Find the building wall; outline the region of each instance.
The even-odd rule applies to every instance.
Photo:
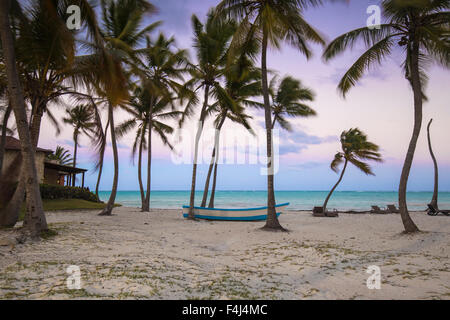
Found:
[[[14,166],[10,168],[10,165],[15,161],[17,161],[17,157],[20,153],[20,151],[12,150],[5,150],[4,161],[2,171],[2,175],[4,175],[6,179],[13,181],[18,181],[20,172],[20,168]],[[36,155],[35,160],[37,172],[39,183],[44,183],[44,167],[45,153],[41,152],[37,152]]]
[[[59,184],[59,180],[60,176],[59,171],[47,168],[44,172],[44,183],[46,184],[55,185]]]

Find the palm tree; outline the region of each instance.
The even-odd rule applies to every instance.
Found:
[[[47,229],[46,219],[44,214],[37,176],[37,171],[35,163],[35,154],[28,126],[25,103],[25,99],[23,93],[18,71],[16,67],[16,59],[13,36],[10,27],[9,15],[11,2],[8,0],[0,2],[0,35],[5,62],[9,91],[9,96],[16,120],[21,146],[21,152],[24,164],[25,186],[27,197],[27,213],[24,220],[24,229],[30,232],[31,236],[35,237],[39,237],[41,232]],[[13,225],[16,221],[3,220],[11,217],[3,215],[1,221],[1,225]]]
[[[208,108],[207,114],[216,114],[215,121],[215,142],[212,154],[210,165],[207,176],[201,206],[205,208],[207,199],[211,174],[214,168],[212,189],[208,208],[214,208],[214,202],[216,186],[218,161],[219,157],[219,149],[220,133],[226,119],[228,119],[243,126],[248,130],[253,133],[248,122],[251,117],[246,112],[249,107],[257,108],[261,108],[261,103],[251,100],[252,97],[259,96],[261,92],[261,71],[254,67],[252,59],[250,57],[257,49],[257,44],[255,43],[250,47],[242,48],[242,53],[237,57],[232,65],[228,66],[224,72],[225,81],[223,86],[215,87],[212,92],[217,101]]]
[[[92,110],[91,105],[78,105],[70,109],[66,109],[66,116],[63,120],[63,122],[72,126],[73,128],[74,151],[73,156],[73,167],[76,167],[77,151],[79,135],[83,133],[92,139],[92,134],[94,133],[94,129],[95,125],[94,120],[94,115]],[[74,178],[73,185],[76,183]]]
[[[262,48],[261,53],[262,89],[264,100],[265,120],[267,144],[267,180],[268,202],[268,212],[266,224],[263,229],[268,230],[284,230],[278,220],[275,209],[274,180],[272,152],[272,122],[269,89],[267,75],[267,50],[269,45],[279,50],[281,42],[285,41],[296,48],[308,58],[312,55],[307,41],[324,44],[322,37],[303,18],[302,12],[307,6],[321,4],[321,0],[286,0],[282,1],[262,0],[249,1],[245,0],[222,0],[217,8],[219,14],[225,14],[239,20],[240,24],[233,38],[232,49],[240,47],[255,37],[261,41]]]
[[[190,196],[190,206],[188,214],[189,219],[194,219],[193,206],[194,208],[196,182],[198,150],[199,141],[202,133],[207,113],[211,88],[220,86],[217,80],[223,75],[230,40],[235,30],[235,24],[232,20],[224,19],[216,19],[214,10],[209,10],[206,23],[204,26],[194,14],[192,17],[192,24],[194,31],[194,45],[196,52],[197,60],[197,65],[191,68],[190,73],[192,77],[189,85],[196,86],[195,91],[201,88],[204,90],[204,96],[203,105],[200,112],[198,127],[195,139],[191,189]],[[186,106],[185,113],[190,114],[191,110],[198,100],[195,95]]]
[[[98,169],[98,173],[95,191],[97,198],[99,198],[99,187],[101,179],[103,167],[105,148],[106,150],[106,138],[108,131],[109,125],[109,121],[107,121],[104,131],[102,130],[104,138],[100,140],[99,155],[99,157],[96,166],[97,171]]]
[[[426,78],[425,67],[428,62],[435,61],[447,69],[450,65],[450,49],[448,32],[449,24],[449,14],[450,2],[446,0],[416,0],[412,1],[382,0],[383,13],[387,21],[378,28],[363,27],[346,33],[338,37],[329,44],[324,53],[324,59],[329,60],[345,50],[354,46],[358,40],[362,40],[368,48],[347,71],[340,82],[338,87],[344,96],[358,81],[366,70],[370,69],[374,64],[380,64],[392,51],[396,44],[404,53],[403,72],[413,91],[414,101],[414,125],[413,132],[405,159],[400,179],[399,190],[399,206],[402,220],[406,233],[415,232],[419,230],[409,215],[406,200],[407,183],[414,156],[415,151],[422,124],[422,110],[423,102],[426,98],[423,91],[426,84]]]
[[[156,133],[164,144],[173,149],[173,147],[169,141],[168,134],[173,133],[174,129],[163,121],[169,119],[175,119],[181,116],[182,112],[173,110],[172,102],[173,98],[165,96],[157,97],[152,95],[148,89],[139,87],[135,90],[129,105],[123,107],[134,117],[126,120],[117,127],[117,136],[121,137],[133,129],[137,128],[136,135],[132,150],[132,158],[138,151],[138,178],[140,190],[142,206],[142,211],[149,211],[150,207],[151,167],[151,159],[152,135],[147,131],[152,131]],[[145,196],[142,180],[142,155],[144,149],[148,150],[147,192]]]
[[[67,0],[40,0],[31,2],[22,8],[22,4],[16,0],[12,0],[10,15],[15,37],[16,60],[19,76],[21,80],[25,99],[31,104],[30,134],[33,148],[37,146],[39,138],[42,117],[44,112],[56,127],[59,134],[59,124],[49,108],[51,102],[59,102],[61,96],[67,94],[79,94],[66,86],[65,82],[74,70],[72,69],[76,47],[76,35],[82,33],[84,37],[88,36],[97,39],[95,13],[88,0],[71,1]],[[21,178],[13,196],[4,209],[4,214],[17,217],[23,201],[25,192],[25,181]],[[79,32],[66,28],[66,17],[67,7],[75,3],[81,10],[81,16],[84,28]]]
[[[430,119],[430,120],[427,126],[427,136],[428,144],[430,155],[433,161],[434,169],[434,186],[432,199],[430,203],[430,204],[438,210],[438,182],[439,178],[438,173],[438,166],[437,161],[432,148],[431,141],[430,129],[433,119]]]
[[[157,117],[177,117],[182,113],[175,110],[174,100],[172,97],[174,93],[178,94],[183,86],[178,81],[183,79],[182,75],[186,72],[186,67],[188,63],[187,54],[186,50],[172,50],[175,43],[174,37],[168,39],[161,33],[153,42],[148,36],[146,39],[146,47],[136,51],[141,57],[139,68],[134,71],[140,76],[143,86],[135,97],[134,104],[143,103],[140,114],[144,111],[147,117],[146,126],[153,129],[147,131],[147,140],[148,144],[147,151],[147,191],[142,206],[142,210],[148,212],[150,208],[151,166],[151,153],[152,131],[156,130],[164,142],[170,146],[165,135],[167,133],[172,133],[172,128],[160,122],[153,124],[154,120],[158,121]],[[143,194],[142,181],[140,180],[141,195]],[[170,112],[166,109],[169,107],[172,109]],[[139,154],[140,161],[143,154]],[[138,149],[142,149],[141,143]]]
[[[101,15],[102,27],[99,32],[103,42],[87,44],[92,53],[87,55],[78,57],[76,64],[77,72],[74,76],[74,83],[81,82],[86,86],[94,89],[99,95],[103,94],[107,101],[108,118],[113,152],[114,166],[114,175],[112,189],[109,199],[105,207],[99,215],[111,215],[117,192],[119,168],[118,163],[118,151],[114,120],[114,111],[117,106],[125,103],[129,98],[129,81],[131,71],[137,69],[136,65],[138,61],[136,50],[140,43],[145,39],[146,35],[158,26],[161,22],[156,22],[143,28],[140,27],[145,15],[155,12],[155,8],[150,2],[143,0],[114,0],[101,2]],[[106,147],[104,139],[99,145],[101,150]]]
[[[59,164],[64,165],[72,165],[74,160],[73,159],[70,154],[69,151],[64,148],[60,146],[57,146],[55,151],[51,154],[50,154],[45,157],[49,160],[54,160],[58,162]]]
[[[276,122],[284,129],[288,131],[292,130],[291,126],[285,116],[292,117],[304,117],[315,116],[316,112],[309,106],[303,103],[303,101],[314,101],[314,94],[312,90],[302,86],[300,81],[288,76],[281,80],[278,88],[276,88],[277,78],[273,78],[270,84],[270,93],[272,101],[272,114],[273,116],[272,129],[274,129]]]
[[[337,182],[333,187],[325,200],[323,207],[324,213],[326,210],[327,204],[332,194],[342,180],[344,174],[349,162],[367,175],[374,175],[370,166],[363,161],[370,160],[378,162],[382,162],[381,154],[378,153],[379,147],[375,144],[367,140],[367,136],[357,128],[353,128],[347,131],[343,131],[340,137],[342,152],[337,152],[331,164],[331,169],[337,173],[338,173],[340,164],[344,163],[343,169]]]

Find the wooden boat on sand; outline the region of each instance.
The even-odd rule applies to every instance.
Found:
[[[228,209],[212,208],[194,207],[194,214],[195,218],[200,219],[212,220],[235,221],[257,221],[266,220],[267,216],[267,206],[263,207],[243,209]],[[278,217],[289,204],[290,203],[284,203],[274,206]],[[189,206],[183,206],[182,214],[187,219],[189,210]]]

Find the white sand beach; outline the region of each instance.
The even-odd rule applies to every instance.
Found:
[[[280,217],[281,224],[289,229],[290,233],[275,233],[258,230],[262,222],[227,222],[187,221],[182,218],[179,210],[154,210],[149,214],[141,213],[139,209],[122,207],[114,210],[114,217],[98,217],[95,211],[73,212],[56,212],[47,214],[50,227],[58,232],[56,236],[40,242],[12,245],[17,231],[0,230],[0,299],[200,299],[450,299],[450,219],[444,216],[430,217],[423,213],[413,213],[412,218],[424,232],[413,235],[400,234],[403,228],[399,215],[341,214],[339,218],[316,218],[305,212],[288,212]],[[81,272],[81,290],[69,290],[66,285],[68,265],[79,265]],[[370,264],[381,267],[381,290],[368,290],[366,283],[369,274],[365,272]]]

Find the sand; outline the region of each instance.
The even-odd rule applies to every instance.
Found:
[[[139,212],[139,209],[122,207],[114,210],[114,217],[100,217],[93,211],[47,213],[50,228],[57,231],[57,235],[39,242],[14,245],[12,239],[17,232],[13,230],[0,230],[0,299],[402,299],[450,299],[450,218],[443,216],[430,217],[423,213],[413,213],[412,217],[423,232],[412,235],[400,234],[403,229],[399,215],[341,214],[339,218],[316,218],[305,212],[288,212],[280,217],[281,224],[289,229],[289,233],[264,232],[258,229],[264,224],[260,222],[195,222],[184,220],[178,210],[154,210],[149,214]],[[66,284],[68,265],[78,265],[81,272],[81,290],[69,289]],[[381,289],[367,289],[367,267],[377,265],[381,272]]]

